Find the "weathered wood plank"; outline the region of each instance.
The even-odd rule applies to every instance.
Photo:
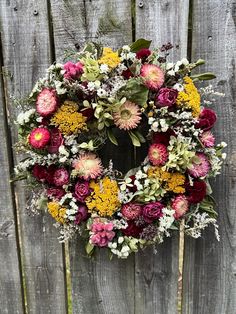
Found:
[[[96,256],[96,260],[92,261],[85,257],[84,244],[80,241],[75,240],[70,243],[70,255],[72,286],[73,313],[78,314],[103,313],[134,313],[134,260],[132,257],[127,261],[123,261],[117,260],[109,261],[109,257],[103,252]],[[56,55],[59,60],[65,49],[68,48],[82,47],[86,41],[95,41],[116,48],[123,44],[129,44],[132,40],[131,33],[131,10],[130,1],[113,0],[105,1],[99,0],[81,1],[71,1],[51,0]],[[124,170],[131,167],[132,157],[120,152],[129,149],[127,139],[122,136],[121,139],[122,143],[118,150],[111,145],[107,145],[103,150],[105,156],[109,154],[113,158],[115,167]]]
[[[236,129],[235,125],[236,113],[235,105],[236,101],[235,77],[236,47],[235,36],[236,38],[236,5],[235,1],[218,0],[206,1],[195,0],[193,4],[192,60],[200,58],[208,60],[204,70],[216,72],[217,79],[212,82],[214,89],[225,93],[225,98],[219,99],[214,107],[218,114],[219,119],[215,131],[218,141],[224,141],[228,142],[228,158],[221,175],[214,184],[215,197],[218,205],[221,241],[219,244],[214,238],[213,230],[206,231],[203,239],[193,240],[186,238],[184,270],[183,312],[189,314],[205,313],[226,314],[232,314],[236,312],[236,221],[235,217],[236,209],[236,188],[235,184],[236,176]]]
[[[9,156],[9,142],[7,142],[8,134],[6,124],[4,96],[4,90],[2,77],[0,77],[0,136],[1,140],[0,145],[0,161],[1,169],[0,192],[1,196],[0,205],[0,263],[1,266],[0,279],[1,284],[0,289],[0,301],[2,313],[17,313],[21,314],[24,313],[23,296],[23,288],[20,267],[20,257],[18,236],[17,232],[15,214],[15,206],[13,199],[14,195],[10,183],[10,176],[11,156]],[[1,72],[2,70],[2,64],[0,64]]]
[[[16,117],[17,109],[12,107],[9,98],[9,94],[22,97],[29,92],[37,79],[42,75],[44,70],[50,62],[50,42],[47,15],[48,17],[47,0],[37,1],[12,1],[4,0],[0,2],[1,12],[1,24],[4,65],[8,75],[6,81],[7,95],[7,102],[10,118],[9,122],[13,126],[13,119]],[[26,189],[18,184],[16,190],[18,208],[19,214],[22,245],[23,263],[25,277],[28,312],[37,314],[54,313],[66,314],[63,256],[62,246],[58,243],[57,236],[57,232],[52,225],[52,220],[46,214],[33,217],[29,217],[25,210]],[[16,132],[13,131],[13,143],[16,139]],[[15,313],[14,309],[11,313]]]
[[[136,255],[135,289],[136,293],[135,309],[135,313],[139,314],[144,313],[177,313],[177,295],[178,273],[178,234],[171,239],[167,239],[165,243],[157,247],[157,254],[152,253],[152,248],[146,250],[140,255]],[[170,55],[169,60],[177,61],[179,58],[186,57],[187,53],[188,14],[189,0],[175,1],[160,1],[152,0],[150,1],[136,1],[136,38],[144,38],[152,40],[152,46],[155,47],[169,42],[178,47]]]

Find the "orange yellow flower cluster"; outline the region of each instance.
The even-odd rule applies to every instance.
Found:
[[[118,55],[118,52],[114,52],[111,48],[107,47],[104,47],[102,57],[98,60],[99,64],[106,64],[112,69],[116,67],[117,67],[121,60],[120,59]]]
[[[87,131],[86,118],[81,113],[77,112],[78,108],[78,106],[75,102],[66,100],[51,119],[51,124],[56,126],[59,128],[60,132],[66,135],[77,134],[82,132],[80,131]]]
[[[173,173],[162,170],[162,168],[160,167],[152,167],[148,169],[148,176],[151,177],[158,177],[163,184],[163,186],[167,191],[171,191],[175,193],[184,193],[185,191],[184,185],[185,181],[185,176],[182,174],[178,172],[173,172]]]
[[[116,211],[120,204],[118,197],[118,193],[119,191],[118,187],[117,182],[107,177],[106,177],[102,179],[97,183],[95,181],[91,181],[90,186],[93,190],[92,194],[86,198],[86,204],[90,212],[96,212],[101,216],[112,216]]]
[[[192,110],[192,114],[194,117],[198,117],[200,113],[200,95],[191,78],[189,77],[184,77],[184,91],[178,93],[178,96],[176,100],[176,104],[179,106],[191,109]]]
[[[48,210],[48,211],[53,218],[58,222],[62,224],[66,223],[65,222],[65,218],[66,208],[59,206],[61,205],[57,202],[50,202],[47,204]]]

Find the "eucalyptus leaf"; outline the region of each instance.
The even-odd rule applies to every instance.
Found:
[[[198,80],[204,81],[202,80],[211,80],[216,78],[216,77],[213,73],[207,72],[206,73],[202,73],[189,76],[195,81]]]
[[[141,143],[145,143],[146,141],[146,140],[142,134],[137,130],[133,131],[133,132],[137,137]]]
[[[141,144],[138,137],[133,133],[134,132],[129,131],[129,135],[131,139],[134,146],[139,147],[141,146]]]
[[[136,52],[143,48],[149,48],[151,44],[152,41],[147,40],[142,38],[140,38],[130,45],[131,52]]]
[[[109,139],[113,144],[118,146],[118,144],[117,140],[114,135],[112,131],[112,129],[107,129],[107,134]]]
[[[85,250],[86,248],[86,252],[88,255],[92,255],[94,251],[95,248],[93,244],[92,246],[92,244],[88,242],[86,245]]]

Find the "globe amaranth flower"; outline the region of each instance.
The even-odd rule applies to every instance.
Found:
[[[62,134],[68,135],[81,133],[83,131],[87,131],[86,118],[83,114],[78,112],[78,106],[75,102],[67,100],[62,104],[62,105],[57,111],[51,119],[50,123],[58,128]]]
[[[169,107],[175,104],[178,95],[178,91],[174,89],[170,88],[161,88],[158,92],[157,97],[156,95],[156,100],[155,105],[158,107],[163,107],[167,106]]]
[[[72,165],[73,165],[78,176],[85,180],[94,179],[95,179],[102,174],[103,169],[101,161],[102,160],[95,155],[96,154],[90,153],[83,153],[85,154],[81,154],[78,158],[74,160]]]
[[[58,99],[55,89],[45,88],[38,94],[36,101],[36,110],[41,116],[46,117],[53,114],[57,109],[58,107]]]
[[[121,230],[122,232],[125,236],[129,236],[137,238],[139,238],[140,235],[143,229],[143,227],[139,226],[136,225],[134,221],[130,220],[128,222],[128,226],[126,228]]]
[[[66,212],[66,208],[62,207],[61,206],[58,202],[49,202],[47,205],[48,211],[53,218],[58,222],[62,224],[64,224],[66,219],[65,218]]]
[[[164,73],[159,66],[152,64],[143,64],[141,68],[140,74],[143,79],[144,79],[144,83],[148,89],[154,90],[155,91],[157,90],[163,85],[164,81]]]
[[[47,197],[53,200],[60,200],[65,194],[66,193],[65,190],[59,187],[57,188],[51,187],[46,190]]]
[[[63,66],[64,71],[64,78],[68,79],[66,80],[78,79],[81,75],[83,72],[83,64],[80,62],[75,63],[68,61],[70,62],[66,62]]]
[[[63,142],[63,138],[61,133],[58,128],[54,128],[50,130],[50,133],[51,135],[49,144],[47,148],[49,153],[53,154],[58,152],[59,148],[62,144]]]
[[[198,121],[196,124],[196,127],[201,129],[205,131],[207,131],[211,129],[214,125],[217,119],[216,113],[211,109],[205,108],[203,109],[202,109],[199,116]]]
[[[168,159],[168,152],[166,146],[162,144],[156,143],[154,145],[153,143],[150,147],[149,146],[148,157],[152,165],[159,166],[164,165]]]
[[[192,162],[188,169],[189,174],[195,178],[204,177],[207,175],[211,168],[210,162],[209,161],[206,155],[203,153],[198,152],[194,157],[193,156]]]
[[[186,192],[185,194],[190,204],[191,203],[196,204],[201,202],[204,198],[206,195],[207,187],[205,182],[201,180],[194,180],[192,186],[188,181],[185,186]]]
[[[115,237],[115,233],[113,230],[114,227],[112,222],[104,222],[94,221],[91,226],[91,230],[92,236],[91,234],[90,239],[91,243],[97,246],[102,247],[106,247],[111,240]]]
[[[141,112],[139,108],[136,104],[129,101],[126,101],[125,103],[121,105],[118,109],[117,108],[113,114],[113,116],[115,125],[120,129],[126,130],[130,130],[136,128],[140,122],[141,120]]]
[[[89,186],[89,182],[84,180],[80,180],[75,184],[74,193],[74,197],[80,202],[85,202],[85,198],[90,194],[91,190]]]
[[[79,225],[80,224],[88,218],[88,209],[86,205],[82,204],[80,204],[78,210],[77,214],[76,212],[75,220],[75,224]]]
[[[215,143],[215,138],[213,134],[212,135],[211,131],[206,131],[202,133],[200,137],[200,139],[203,145],[208,148],[211,147],[213,147]]]
[[[124,217],[128,220],[133,220],[137,218],[141,214],[142,210],[142,206],[138,204],[129,202],[129,203],[124,204],[121,209],[121,212]]]
[[[54,172],[53,177],[53,181],[56,187],[57,186],[61,186],[65,185],[69,183],[70,176],[68,171],[64,168],[59,168]]]
[[[36,128],[32,130],[28,138],[28,141],[31,146],[36,149],[41,149],[45,148],[48,144],[50,140],[50,133],[48,129],[41,127],[43,128]]]
[[[164,207],[164,205],[160,202],[156,201],[158,202],[152,202],[144,206],[143,205],[143,209],[142,214],[144,219],[147,223],[151,223],[155,220],[156,220],[162,216],[162,210]]]
[[[179,219],[181,217],[188,211],[189,207],[189,203],[187,197],[183,195],[178,195],[172,200],[171,205],[172,209],[176,211],[175,212],[174,215],[175,219]]]
[[[143,63],[145,60],[146,62],[146,60],[151,54],[151,50],[147,48],[143,48],[141,49],[136,53],[136,57],[137,59],[141,59]]]

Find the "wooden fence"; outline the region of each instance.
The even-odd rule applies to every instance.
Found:
[[[45,214],[32,218],[25,211],[27,192],[22,185],[11,186],[9,180],[15,160],[11,147],[17,137],[13,122],[18,110],[13,106],[9,95],[23,96],[30,91],[35,81],[43,74],[46,67],[56,59],[60,60],[66,48],[78,49],[86,41],[98,41],[115,48],[141,37],[153,40],[153,46],[160,45],[169,41],[178,47],[170,58],[175,60],[186,55],[193,60],[200,58],[208,60],[204,70],[214,71],[218,77],[213,83],[216,88],[225,94],[225,98],[218,102],[215,108],[220,118],[215,129],[219,141],[223,140],[228,142],[228,158],[221,176],[217,178],[214,188],[218,205],[221,240],[218,244],[211,230],[205,232],[204,238],[199,240],[185,239],[182,296],[182,314],[236,314],[236,68],[236,2],[232,0],[149,0],[143,1],[121,0],[0,0],[1,42],[2,50],[0,58],[1,65],[0,94],[1,103],[0,110],[0,146],[1,176],[0,185],[1,191],[0,212],[0,313],[64,314],[72,311],[76,314],[170,314],[177,313],[178,270],[179,239],[178,235],[159,247],[155,256],[150,248],[126,261],[115,259],[111,261],[104,254],[100,254],[95,261],[86,258],[82,247],[77,239],[70,243],[67,251],[65,246],[58,243],[56,230],[52,225],[52,219]],[[134,158],[122,161],[117,151],[116,158],[130,166],[135,162]]]

